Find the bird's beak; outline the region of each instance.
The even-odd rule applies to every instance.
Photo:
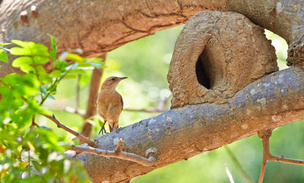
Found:
[[[121,77],[118,79],[123,80],[129,78],[127,77]]]

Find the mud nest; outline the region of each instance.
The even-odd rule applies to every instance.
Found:
[[[173,108],[182,107],[189,104],[197,104],[209,102],[224,103],[236,93],[250,83],[268,74],[278,70],[276,59],[275,50],[270,41],[265,38],[264,29],[254,24],[244,16],[238,13],[228,12],[207,11],[201,12],[192,17],[185,25],[176,42],[172,58],[169,69],[168,78],[169,86],[173,96],[171,103]]]

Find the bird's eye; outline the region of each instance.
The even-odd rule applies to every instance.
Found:
[[[112,78],[113,82],[115,79],[116,78]]]

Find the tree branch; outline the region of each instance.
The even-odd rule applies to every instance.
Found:
[[[60,1],[53,3],[49,0],[42,1],[38,3],[34,0],[19,1],[3,0],[0,10],[0,23],[1,27],[0,42],[8,42],[13,39],[17,39],[25,41],[32,41],[50,46],[49,40],[45,32],[52,34],[58,40],[58,46],[59,52],[70,49],[81,48],[84,52],[84,56],[96,57],[103,53],[110,51],[134,40],[153,34],[158,31],[170,28],[184,23],[191,17],[198,12],[206,10],[221,11],[233,11],[243,14],[255,23],[283,37],[289,44],[290,53],[288,57],[300,58],[299,48],[303,47],[303,41],[304,37],[302,33],[304,18],[303,10],[304,8],[299,1],[295,0],[263,1],[265,0],[221,0],[213,1],[205,0],[195,1],[185,0],[181,1],[171,0],[164,1],[152,0],[148,3],[144,1],[129,1],[126,3],[122,1],[118,1],[114,3],[107,3],[107,1],[83,1],[80,3],[69,3],[65,1]],[[27,23],[22,23],[18,17],[21,11],[30,11],[30,6],[36,4],[37,11],[42,12],[35,17],[30,16]],[[3,63],[4,65],[0,71],[0,75],[4,75],[15,70],[7,64]],[[67,29],[62,29],[63,24]],[[146,22],[144,25],[140,22]],[[78,11],[80,7],[82,11]]]
[[[168,111],[168,109],[160,108],[162,109],[156,108],[145,109],[133,108],[126,108],[122,110],[124,111],[131,112],[135,112],[152,113],[160,113]],[[71,107],[66,107],[63,109],[61,109],[67,112],[78,114],[82,116],[86,115],[84,110],[77,110]]]
[[[261,166],[261,170],[259,179],[258,183],[263,183],[264,173],[265,175],[266,164],[268,160],[279,162],[291,164],[300,165],[304,166],[304,161],[302,160],[298,160],[294,159],[286,158],[282,156],[276,156],[271,154],[270,151],[269,144],[269,140],[272,134],[272,130],[265,130],[258,132],[258,136],[262,139],[263,147],[263,158]]]
[[[82,141],[86,143],[90,146],[92,147],[96,147],[96,143],[97,142],[93,141],[87,137],[84,136],[77,132],[76,132],[68,127],[59,122],[54,115],[50,116],[42,114],[40,115],[42,115],[54,122],[56,124],[57,124],[58,129],[59,128],[61,128],[77,137],[78,139],[79,137],[80,141]]]
[[[204,104],[186,106],[182,108],[170,110],[152,118],[146,119],[134,124],[116,129],[113,132],[97,138],[99,149],[115,149],[116,147],[113,142],[123,138],[128,152],[132,152],[139,155],[145,154],[144,150],[155,147],[158,151],[159,155],[154,165],[147,167],[125,161],[107,159],[99,156],[94,156],[87,154],[83,154],[77,155],[77,159],[81,161],[88,172],[90,177],[93,182],[100,182],[103,180],[109,180],[112,182],[127,181],[133,177],[147,173],[157,168],[165,166],[181,160],[186,159],[206,151],[214,150],[222,146],[253,135],[265,129],[274,129],[280,126],[296,121],[304,119],[304,100],[302,99],[304,95],[304,72],[300,67],[292,66],[291,68],[273,73],[262,78],[250,84],[245,88],[237,93],[233,98],[229,99],[227,104],[204,103]],[[114,170],[120,170],[114,173],[110,171],[102,171],[105,169]]]
[[[152,113],[160,113],[168,111],[168,109],[160,108],[161,109],[157,108],[146,109],[130,108],[126,108],[122,110],[124,111],[133,112],[137,112]]]
[[[269,149],[269,139],[272,133],[272,131],[270,130],[266,130],[264,131],[258,132],[258,136],[262,139],[263,147],[263,159],[262,161],[260,175],[258,183],[263,183],[264,176],[266,167],[266,164],[269,159],[270,152]]]
[[[122,151],[123,145],[124,147],[123,142],[121,138],[118,143],[115,151],[105,150],[104,150],[97,148],[76,146],[72,145],[68,150],[70,150],[74,151],[78,153],[87,153],[105,157],[112,157],[124,160],[135,162],[144,166],[152,166],[156,160],[155,154],[156,156],[157,151],[155,148],[151,150],[152,149],[148,149],[147,152],[147,157],[149,158],[145,158],[141,156],[135,154]],[[153,154],[152,152],[153,150]]]

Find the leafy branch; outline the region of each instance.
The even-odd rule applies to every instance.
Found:
[[[86,74],[85,69],[95,68],[99,68],[103,67],[102,60],[98,58],[88,59],[81,57],[75,53],[65,52],[61,53],[57,59],[57,49],[56,42],[53,36],[49,35],[51,39],[52,50],[48,50],[46,46],[32,42],[26,42],[18,40],[12,40],[11,43],[4,43],[0,44],[0,61],[8,62],[7,52],[18,57],[12,61],[12,66],[20,69],[24,74],[12,73],[0,78],[0,179],[6,182],[18,182],[21,174],[23,182],[55,182],[59,181],[68,182],[87,182],[88,178],[82,166],[76,161],[70,159],[63,155],[64,145],[68,143],[67,139],[58,137],[46,127],[38,125],[35,121],[35,116],[39,114],[52,117],[52,112],[45,110],[43,107],[44,102],[49,98],[54,99],[58,86],[62,80],[75,78],[80,74]],[[45,64],[52,66],[50,70],[45,70]],[[4,47],[10,44],[16,45],[9,49]],[[45,172],[45,167],[49,170]]]

